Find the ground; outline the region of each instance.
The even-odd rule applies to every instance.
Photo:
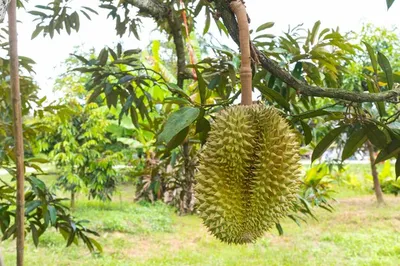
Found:
[[[111,203],[88,201],[82,194],[78,198],[74,216],[92,221],[87,227],[95,229],[102,235],[97,239],[103,246],[104,250],[102,254],[92,255],[82,245],[66,248],[62,236],[51,230],[42,235],[38,249],[34,247],[30,236],[27,237],[26,254],[25,262],[27,266],[105,265],[109,266],[138,265],[239,265],[319,265],[386,265],[400,265],[400,197],[385,195],[386,205],[378,208],[366,177],[369,170],[368,166],[358,165],[349,169],[346,173],[357,174],[362,182],[367,184],[367,189],[355,191],[351,189],[337,188],[341,192],[336,195],[337,202],[333,203],[335,211],[330,213],[322,209],[316,209],[317,221],[310,219],[300,227],[290,220],[283,221],[284,235],[280,237],[274,228],[255,243],[242,246],[223,244],[209,234],[197,216],[178,216],[173,209],[161,203],[155,205],[134,203],[133,185],[124,185]],[[3,252],[7,266],[15,264],[15,241],[10,240],[0,243],[0,248]],[[51,185],[55,179],[51,177],[43,177],[44,181]]]
[[[83,248],[76,247],[66,248],[62,237],[53,232],[46,233],[42,238],[39,247],[35,248],[29,238],[26,250],[26,265],[119,265],[320,265],[399,265],[400,259],[400,198],[386,196],[387,205],[380,208],[376,207],[373,195],[340,199],[334,204],[335,210],[332,214],[322,210],[317,211],[318,221],[309,220],[308,224],[304,224],[300,227],[288,220],[283,223],[285,234],[279,237],[274,229],[254,244],[242,246],[229,245],[221,243],[209,234],[197,216],[178,216],[169,208],[160,203],[153,206],[145,206],[135,203],[122,201],[105,204],[80,200],[75,215],[92,220],[91,226],[101,231],[100,241],[104,247],[104,253],[100,255],[91,255]],[[15,253],[14,241],[6,241],[0,245],[5,255],[6,265],[14,265]]]

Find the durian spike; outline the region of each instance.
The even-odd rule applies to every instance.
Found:
[[[238,21],[241,56],[241,65],[240,74],[242,89],[241,101],[242,105],[252,105],[252,76],[251,63],[250,42],[250,38],[248,18],[245,6],[241,0],[234,0],[230,2],[230,7],[236,16]]]

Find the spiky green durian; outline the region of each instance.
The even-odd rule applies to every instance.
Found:
[[[299,186],[299,177],[301,170],[298,138],[285,120],[275,108],[257,105],[249,106],[235,106],[222,111],[217,117],[211,128],[207,142],[200,159],[199,170],[197,174],[196,195],[200,217],[211,233],[224,242],[241,244],[253,242],[282,218],[288,214],[296,200]]]

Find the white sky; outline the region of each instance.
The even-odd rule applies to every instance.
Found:
[[[339,27],[343,32],[352,30],[359,31],[363,22],[370,22],[376,25],[389,27],[394,26],[400,27],[400,0],[397,0],[389,11],[386,10],[386,0],[279,0],[246,0],[247,9],[252,21],[250,27],[254,29],[266,22],[272,21],[276,23],[270,32],[274,34],[279,34],[287,30],[288,25],[295,26],[301,23],[306,27],[312,27],[315,21],[321,20],[321,27]],[[37,62],[35,69],[37,73],[36,78],[42,90],[42,95],[51,96],[52,92],[53,78],[61,72],[59,65],[73,50],[74,46],[83,46],[82,51],[86,51],[93,47],[98,51],[106,45],[113,46],[122,40],[115,33],[115,25],[111,18],[106,20],[106,12],[101,12],[99,16],[92,15],[92,21],[87,20],[84,16],[81,16],[81,28],[78,34],[74,32],[69,36],[65,33],[55,36],[52,40],[48,37],[44,38],[40,36],[31,41],[31,35],[35,28],[36,23],[32,21],[33,17],[24,10],[19,10],[18,19],[23,22],[18,25],[19,35],[19,50],[20,54],[31,58]],[[145,48],[151,39],[159,38],[158,34],[150,31],[155,27],[151,20],[145,20],[146,24],[145,28],[140,34],[142,40],[138,41],[132,36],[123,39],[124,47],[133,48]],[[99,0],[80,0],[72,3],[83,3],[87,6],[95,8]],[[33,5],[44,4],[49,0],[30,0],[26,11],[32,10]],[[227,39],[221,40],[236,49]],[[217,32],[214,27],[213,34],[217,36]],[[197,20],[202,23],[201,19]]]

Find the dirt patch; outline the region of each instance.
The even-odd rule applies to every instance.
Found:
[[[363,207],[376,207],[376,200],[375,196],[364,196],[360,197],[355,197],[344,199],[337,200],[337,204],[336,202],[335,205],[345,205]],[[400,203],[400,197],[397,197],[385,195],[384,197],[385,203],[389,205],[394,204],[399,205]]]

